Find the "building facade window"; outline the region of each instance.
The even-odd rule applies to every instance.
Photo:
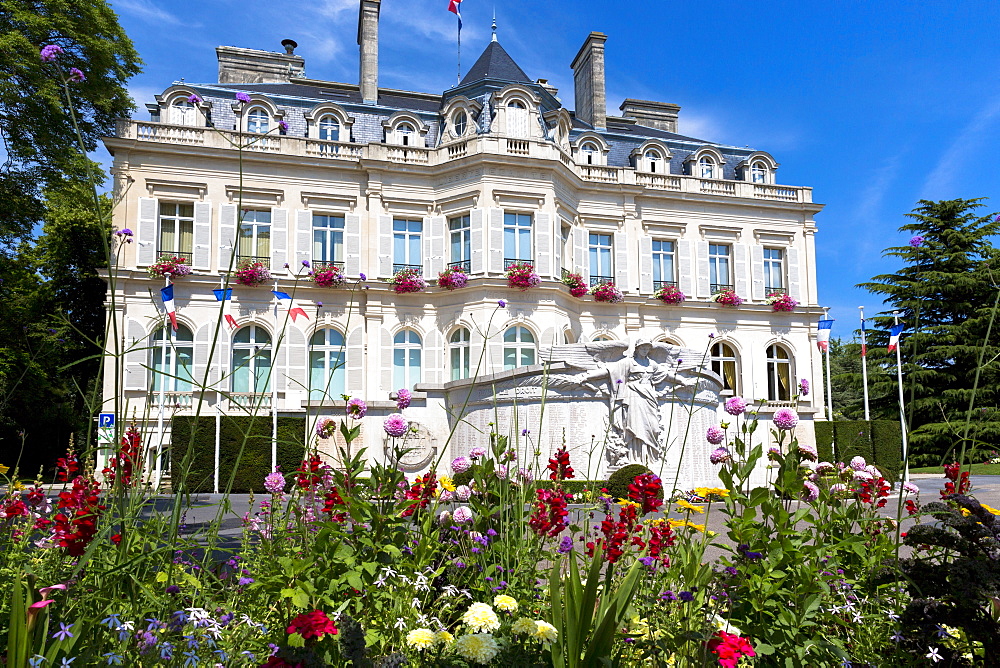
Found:
[[[709,243],[709,250],[710,289],[713,294],[725,290],[730,290],[734,289],[732,279],[730,258],[731,254],[731,246],[724,244],[719,244]]]
[[[507,329],[504,334],[504,346],[503,350],[504,370],[510,370],[522,366],[534,365],[535,361],[535,341],[533,335],[526,327],[515,326]]]
[[[421,382],[422,343],[419,334],[412,330],[402,330],[395,335],[393,343],[393,376],[394,388],[406,388],[412,390],[415,385]]]
[[[648,171],[652,173],[662,173],[664,172],[662,156],[656,151],[650,150],[645,153]]]
[[[465,379],[470,377],[470,333],[468,329],[464,328],[460,328],[451,335],[449,342],[450,372],[450,380],[456,380]]]
[[[337,216],[321,214],[313,214],[313,220],[312,267],[315,272],[332,265],[344,269],[344,233],[345,221],[343,216]]]
[[[338,118],[330,113],[321,117],[317,123],[318,133],[318,139],[328,141],[339,141],[340,137],[340,124]]]
[[[175,125],[192,126],[197,125],[197,119],[198,111],[192,103],[187,99],[182,97],[174,100],[169,107],[169,122]]]
[[[768,392],[767,397],[769,401],[789,401],[791,397],[791,360],[787,351],[781,346],[774,344],[767,347],[767,374]]]
[[[710,156],[702,156],[699,160],[698,167],[699,165],[699,171],[701,178],[712,179],[717,178],[717,167],[715,159]]]
[[[245,210],[242,214],[239,227],[238,245],[237,252],[238,260],[245,260],[258,261],[269,267],[271,248],[271,212],[267,210]]]
[[[401,145],[406,146],[413,145],[412,137],[414,133],[414,128],[408,123],[400,123],[396,128],[396,134]]]
[[[508,103],[506,111],[507,117],[507,132],[509,136],[516,138],[529,138],[529,121],[528,110],[522,102],[517,100],[513,100]]]
[[[471,272],[471,221],[469,215],[449,219],[449,226],[450,257],[449,268],[460,270],[467,274]]]
[[[767,293],[784,292],[785,288],[784,283],[784,254],[781,248],[763,248],[764,266],[765,290]]]
[[[393,273],[406,269],[413,269],[419,272],[423,267],[423,260],[421,246],[423,221],[417,220],[393,219]]]
[[[580,149],[582,163],[588,165],[594,165],[599,163],[599,159],[600,151],[594,143],[590,142],[585,142]]]
[[[346,391],[346,352],[344,336],[337,329],[325,328],[315,332],[310,339],[309,362],[310,367],[309,382],[309,400],[325,400],[338,401]]]
[[[150,345],[152,377],[152,392],[191,392],[193,380],[193,336],[191,330],[182,324],[179,324],[177,330],[160,328],[153,333]]]
[[[247,132],[254,133],[267,133],[270,128],[270,117],[267,111],[259,107],[250,110],[247,116]]]
[[[710,350],[711,370],[721,376],[723,380],[723,389],[722,394],[727,395],[738,394],[738,359],[732,347],[725,343],[719,342],[713,345]]]
[[[590,282],[592,286],[613,281],[612,258],[612,234],[589,233],[589,264]]]
[[[455,136],[460,137],[464,135],[468,126],[468,116],[464,110],[458,110],[454,116],[453,127]]]
[[[504,218],[503,240],[504,246],[505,270],[512,264],[521,263],[527,263],[532,264],[532,218],[531,214],[505,213]]]
[[[675,262],[675,241],[653,239],[652,244],[653,289],[657,290],[668,285],[676,285]]]
[[[271,338],[267,331],[257,325],[249,325],[236,331],[233,338],[232,365],[232,393],[266,393],[270,391],[271,381]]]
[[[189,203],[163,202],[159,203],[159,233],[158,256],[166,254],[187,258],[190,262],[193,258],[193,235],[194,219],[193,204]]]
[[[751,166],[751,179],[753,183],[758,183],[762,184],[767,182],[768,178],[768,170],[765,164],[759,161],[754,161]]]

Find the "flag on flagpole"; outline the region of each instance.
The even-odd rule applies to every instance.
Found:
[[[863,316],[861,319],[861,356],[865,358],[867,353],[866,336],[866,321]]]
[[[888,352],[891,352],[895,351],[898,345],[901,333],[905,326],[901,323],[892,326],[890,330],[890,336],[888,346]]]
[[[222,306],[224,319],[231,329],[237,327],[237,322],[231,313],[232,291],[231,287],[226,289],[212,289],[217,301],[222,302]]]
[[[463,0],[449,0],[448,12],[449,11],[457,15],[458,21],[459,30],[461,30],[462,24],[462,20],[460,10],[460,5]]]
[[[177,331],[178,327],[176,317],[176,309],[174,303],[173,284],[170,284],[161,289],[161,297],[166,314],[169,316],[173,330]]]
[[[823,319],[818,322],[818,327],[817,346],[820,351],[827,351],[829,347],[829,343],[833,321],[833,319]]]
[[[284,305],[287,309],[294,323],[298,315],[302,315],[308,319],[308,316],[304,310],[300,307],[295,306],[291,296],[284,292],[275,290],[272,290],[272,294],[278,299],[280,304]]]

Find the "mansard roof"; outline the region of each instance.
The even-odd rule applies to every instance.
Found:
[[[533,83],[497,41],[491,41],[487,47],[462,80],[459,86],[475,82],[486,78],[521,83]]]

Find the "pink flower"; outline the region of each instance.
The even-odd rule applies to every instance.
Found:
[[[452,517],[456,524],[464,524],[472,521],[473,517],[473,512],[467,506],[461,506],[455,510]]]
[[[716,445],[721,444],[725,438],[725,433],[718,427],[712,426],[707,429],[706,438],[709,443]]]
[[[407,420],[399,413],[393,414],[385,418],[383,425],[385,431],[389,436],[398,438],[404,435],[408,428]]]
[[[808,502],[815,502],[819,497],[819,488],[815,483],[808,481],[803,481],[803,491],[802,495],[804,500]]]
[[[855,456],[851,461],[849,465],[852,470],[859,471],[864,470],[867,465],[865,458],[861,456]]]
[[[346,409],[347,416],[357,420],[364,418],[367,412],[367,405],[361,398],[352,398],[347,402]]]
[[[798,448],[799,452],[807,459],[813,461],[818,460],[818,452],[815,446],[810,444],[799,443]]]
[[[43,47],[40,52],[40,58],[42,62],[54,62],[59,54],[65,53],[64,52],[63,48],[55,44],[51,44]]]
[[[486,456],[486,448],[482,446],[475,446],[470,451],[469,456],[474,459]]]
[[[810,384],[808,380],[803,378],[801,379],[799,384],[800,390],[800,395],[804,397],[808,396],[810,388]]]
[[[909,494],[919,494],[919,487],[911,482],[905,482],[902,487],[903,491]]]
[[[265,476],[264,483],[265,490],[271,494],[282,494],[286,483],[284,476],[277,470]]]
[[[83,82],[86,78],[83,72],[79,69],[74,67],[69,69],[69,80],[73,82]]]
[[[727,448],[721,447],[714,450],[710,455],[710,462],[713,464],[719,464],[727,462],[731,460],[731,455]]]
[[[459,456],[454,459],[451,464],[452,470],[456,473],[462,473],[466,471],[471,467],[472,463],[467,457]]]
[[[725,411],[730,414],[736,416],[745,413],[747,406],[746,401],[741,397],[735,396],[728,399],[725,403]]]
[[[454,492],[455,498],[461,501],[468,501],[472,494],[472,491],[470,487],[466,485],[459,485]]]
[[[775,412],[773,419],[773,422],[776,427],[782,430],[792,430],[797,424],[799,419],[796,413],[790,409],[786,408],[782,408]]]
[[[405,409],[410,405],[412,396],[411,392],[408,389],[402,388],[396,391],[397,398],[396,401],[398,410],[401,411]]]
[[[316,433],[319,438],[329,438],[334,435],[336,428],[336,423],[331,418],[325,418],[318,421],[316,427]]]

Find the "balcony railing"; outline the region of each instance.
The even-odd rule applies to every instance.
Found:
[[[164,249],[158,249],[157,254],[157,258],[164,256],[170,256],[184,258],[188,260],[189,264],[193,261],[193,252],[180,251],[176,251]]]
[[[787,288],[779,287],[765,287],[765,294],[769,296],[777,294],[778,295],[784,295],[788,294]]]
[[[462,260],[448,263],[448,268],[455,270],[460,271],[467,274],[471,273],[471,260]]]
[[[726,291],[735,291],[735,286],[731,284],[724,284],[712,283],[710,287],[711,294],[715,294]]]
[[[393,263],[393,274],[406,270],[414,270],[421,273],[423,269],[422,265],[414,264],[403,264]]]
[[[333,268],[340,270],[342,274],[345,267],[345,263],[341,261],[313,261],[310,266],[314,272],[330,271]]]
[[[270,410],[272,406],[272,395],[269,393],[229,393],[228,398],[229,410],[242,410],[251,412],[258,410]]]
[[[611,276],[591,275],[589,278],[589,285],[592,287],[600,285],[606,283],[613,283],[615,277]]]
[[[533,260],[520,259],[516,258],[504,258],[504,271],[508,270],[511,266],[516,265],[526,265],[532,267],[534,267]]]
[[[270,268],[270,256],[257,256],[241,255],[237,255],[236,262],[237,266],[238,264],[245,261],[254,262],[258,262],[262,264],[265,268]]]
[[[193,403],[193,395],[192,391],[165,391],[161,393],[152,389],[147,396],[147,404],[154,409],[159,408],[161,404],[161,395],[163,407],[169,409],[188,409],[192,407]]]
[[[672,280],[653,280],[653,287],[654,291],[670,286],[671,287],[677,287],[677,282]]]

